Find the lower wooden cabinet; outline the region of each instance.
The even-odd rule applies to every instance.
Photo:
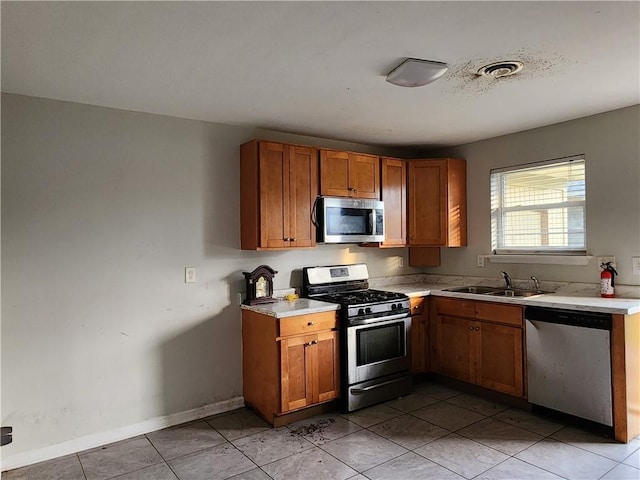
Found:
[[[413,375],[429,372],[429,353],[428,349],[429,341],[428,304],[427,299],[422,297],[413,297],[411,301],[411,353],[412,365],[411,370]]]
[[[514,396],[524,397],[524,368],[523,323],[522,307],[518,306],[435,297],[434,302],[433,330],[435,337],[432,341],[434,363],[433,370],[443,375],[479,385]]]
[[[277,417],[300,409],[335,399],[339,394],[339,353],[337,316],[335,311],[288,317],[279,319],[268,315],[249,310],[242,310],[243,366],[243,391],[245,402],[260,413],[264,418],[272,424],[276,423]]]
[[[436,315],[435,320],[437,360],[434,370],[438,373],[472,383],[475,379],[475,374],[472,367],[473,363],[472,359],[474,356],[472,352],[472,322],[466,319],[445,315]]]
[[[281,412],[286,412],[337,398],[338,394],[338,381],[339,367],[337,363],[338,355],[338,331],[324,331],[313,335],[295,336],[279,339],[280,349],[281,367],[280,372],[281,394]]]

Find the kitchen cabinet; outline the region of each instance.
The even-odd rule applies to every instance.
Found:
[[[423,267],[426,266],[432,267],[441,265],[440,248],[438,247],[409,247],[409,265],[414,267],[419,266]]]
[[[338,398],[339,392],[339,355],[337,315],[335,311],[279,318],[253,311],[243,309],[242,314],[243,366],[243,391],[245,403],[256,410],[273,425],[282,425],[288,422],[286,414]]]
[[[241,249],[254,250],[315,247],[316,243],[315,227],[311,221],[311,211],[318,193],[317,176],[318,169],[317,148],[255,140],[244,144],[240,147],[241,165]]]
[[[640,433],[640,382],[638,378],[638,369],[640,365],[640,313],[628,315],[613,314],[611,337],[611,358],[614,436],[617,441],[630,442]]]
[[[411,349],[412,365],[411,370],[414,375],[428,372],[429,368],[428,347],[429,343],[428,334],[429,327],[428,316],[428,302],[426,298],[420,297],[413,297],[410,299],[411,305]]]
[[[385,205],[384,221],[385,235],[385,241],[379,246],[384,247],[406,247],[406,161],[398,159],[388,158],[385,157],[380,159],[381,169],[381,199]]]
[[[377,156],[365,154],[332,150],[320,149],[320,191],[322,196],[331,196],[372,199],[380,199],[380,162]]]
[[[435,297],[433,301],[434,311],[433,321],[435,338],[432,342],[434,364],[432,369],[438,373],[504,393],[519,397],[525,397],[523,330],[523,310],[521,306],[499,304],[487,302]]]
[[[412,160],[408,162],[408,246],[433,246],[458,247],[467,245],[466,194],[466,161],[458,159],[445,158],[441,159],[432,159]]]

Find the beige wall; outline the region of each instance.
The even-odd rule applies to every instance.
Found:
[[[500,277],[500,270],[506,270],[517,278],[527,279],[533,274],[542,280],[598,282],[600,270],[595,259],[585,266],[566,266],[523,264],[486,264],[485,268],[477,268],[477,255],[489,255],[491,246],[490,217],[490,169],[580,154],[585,154],[587,199],[586,220],[588,252],[594,256],[616,256],[618,276],[617,281],[622,284],[640,285],[640,276],[632,274],[631,260],[633,256],[640,256],[640,105],[618,110],[562,123],[425,154],[432,157],[448,155],[467,159],[468,224],[469,228],[468,247],[459,249],[442,249],[442,267],[427,271],[451,274]]]
[[[363,150],[362,146],[268,132],[14,95],[2,95],[2,424],[15,427],[14,442],[2,448],[3,458],[168,415],[242,395],[239,292],[243,287],[243,273],[265,263],[276,269],[275,288],[301,284],[301,266],[359,262],[366,262],[374,276],[413,271],[397,268],[397,256],[406,254],[405,249],[378,250],[353,246],[322,246],[313,251],[249,252],[239,250],[239,145],[255,136]],[[184,284],[184,267],[197,266],[197,284]]]

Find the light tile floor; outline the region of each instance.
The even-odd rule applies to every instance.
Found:
[[[178,480],[211,480],[216,479],[259,480],[350,479],[354,480],[469,479],[485,480],[514,479],[640,479],[640,437],[628,444],[619,444],[606,437],[457,391],[433,382],[417,384],[409,396],[349,414],[325,414],[284,427],[272,428],[246,408],[238,410],[4,473],[3,480]]]

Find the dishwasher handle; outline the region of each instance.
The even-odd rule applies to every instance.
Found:
[[[535,321],[581,327],[611,331],[612,327],[612,318],[611,314],[603,313],[560,309],[539,307],[525,307],[525,319],[531,321]]]

